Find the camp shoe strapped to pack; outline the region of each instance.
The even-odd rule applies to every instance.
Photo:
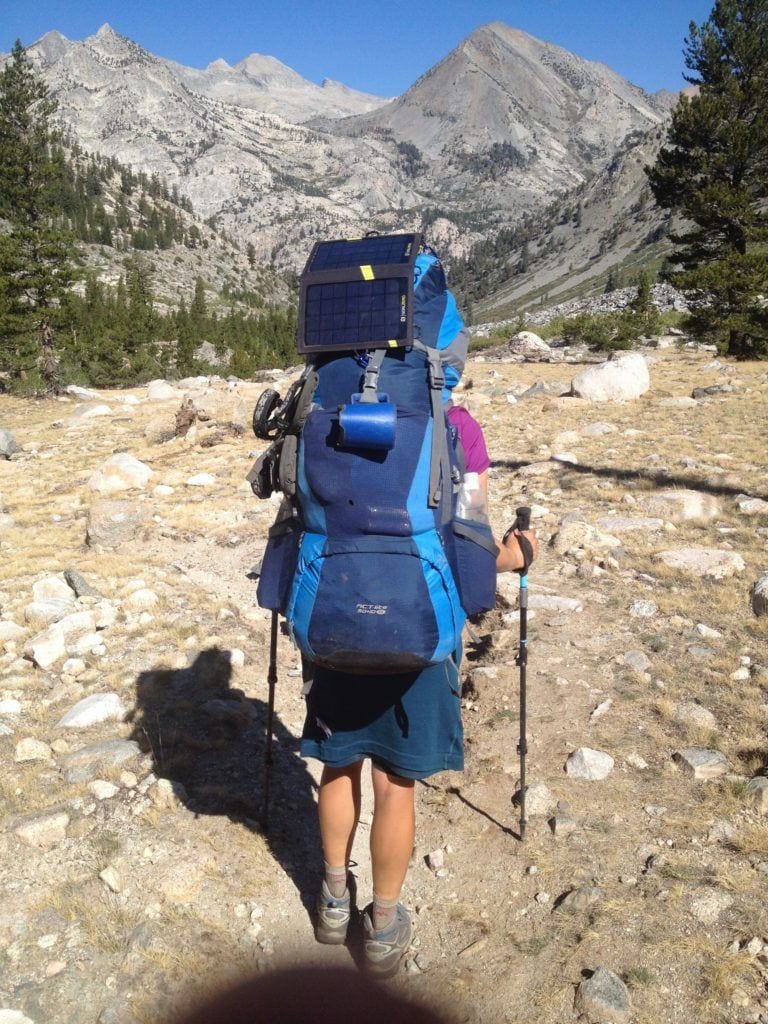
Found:
[[[332,896],[325,881],[323,881],[316,903],[315,935],[318,942],[325,944],[341,944],[345,942],[351,915],[351,908],[352,902],[350,888],[346,890],[344,896],[337,898]]]
[[[371,976],[383,979],[392,977],[398,970],[400,962],[410,945],[413,930],[410,917],[404,906],[398,902],[396,909],[395,920],[386,930],[378,931],[374,928],[372,920],[373,909],[370,905],[363,914],[363,921],[365,934],[364,949],[366,970]]]

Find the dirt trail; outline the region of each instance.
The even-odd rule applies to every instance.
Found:
[[[517,839],[518,810],[510,802],[518,783],[517,577],[500,580],[500,606],[467,637],[463,674],[466,769],[417,784],[417,846],[403,897],[416,914],[416,942],[393,989],[443,1006],[452,1020],[517,1024],[576,1021],[575,990],[600,965],[626,983],[635,1024],[761,1020],[766,1013],[768,825],[748,796],[746,782],[768,768],[768,647],[764,620],[752,616],[749,584],[768,567],[768,515],[740,510],[741,494],[765,498],[768,375],[760,364],[711,367],[711,356],[673,352],[652,365],[652,390],[638,402],[601,406],[546,397],[509,404],[508,396],[537,380],[567,380],[578,367],[477,361],[470,364],[465,396],[484,425],[492,455],[492,518],[500,534],[516,506],[533,505],[542,542],[530,579],[529,785],[545,784],[544,807],[530,815],[526,842]],[[298,656],[280,636],[272,822],[268,835],[260,827],[269,615],[255,606],[254,584],[245,574],[258,561],[275,505],[256,502],[242,482],[253,443],[247,436],[204,447],[208,423],[186,440],[158,441],[179,403],[142,403],[128,412],[106,397],[114,414],[99,420],[99,430],[73,426],[74,401],[28,404],[1,398],[1,420],[25,448],[2,468],[0,509],[15,521],[0,532],[2,621],[21,623],[24,639],[0,642],[0,700],[18,701],[20,711],[0,719],[5,829],[0,836],[2,1004],[23,1011],[34,1024],[138,1024],[171,1019],[183,999],[223,977],[270,970],[276,964],[351,965],[355,948],[323,948],[314,943],[309,915],[321,868],[314,808],[317,764],[304,764],[296,752],[303,716]],[[31,630],[24,623],[33,583],[75,565],[117,610],[115,623],[103,630],[105,653],[84,654],[84,671],[34,669],[18,655]],[[155,469],[150,486],[118,496],[147,514],[133,541],[106,553],[83,547],[87,515],[97,496],[87,490],[89,475],[115,450],[129,451]],[[619,533],[620,544],[594,548],[595,537],[557,549],[565,521],[569,529],[609,532],[603,521],[654,516],[647,505],[661,491],[688,488],[717,501],[717,512],[694,520],[663,514],[662,523]],[[667,568],[658,560],[666,548],[711,547],[744,557],[747,568],[718,583]],[[57,720],[89,693],[117,692],[129,712],[126,721],[64,731]],[[142,753],[124,766],[102,766],[75,782],[67,760],[84,745],[113,738],[136,740]],[[684,747],[718,749],[728,758],[731,775],[706,783],[689,778],[671,758]],[[19,822],[30,814],[67,812],[67,831],[44,849],[19,838]],[[565,774],[566,758],[580,746],[606,752],[615,760],[603,781],[580,781]],[[371,801],[367,785],[354,854],[361,907],[372,890],[367,854]],[[735,389],[686,409],[663,404],[697,386],[727,379]],[[16,761],[21,739],[35,739],[50,746],[46,761]],[[157,596],[149,611],[132,610],[130,595],[142,586]],[[109,798],[94,798],[94,774],[117,789]],[[707,726],[682,712],[693,704],[714,716]],[[190,476],[209,472],[216,481],[208,487],[187,486]],[[444,867],[434,872],[425,857],[441,850]],[[174,780],[175,798],[155,778]],[[243,388],[246,406],[260,388]],[[569,452],[578,464],[551,461]]]

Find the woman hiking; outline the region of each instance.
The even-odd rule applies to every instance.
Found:
[[[307,712],[301,743],[301,756],[318,758],[324,765],[319,788],[318,811],[324,862],[324,876],[316,904],[315,936],[320,943],[339,944],[345,941],[352,911],[349,866],[361,804],[361,779],[364,761],[370,759],[374,806],[370,836],[373,900],[363,913],[365,967],[371,975],[385,979],[395,974],[412,938],[411,918],[399,899],[413,848],[415,831],[414,782],[441,771],[463,769],[463,735],[460,704],[460,648],[444,661],[417,672],[373,679],[315,666],[306,696]],[[466,473],[476,473],[482,493],[487,498],[489,459],[481,427],[466,409],[452,405],[445,415],[462,444]],[[497,572],[520,570],[525,564],[519,532],[512,532],[498,548]],[[538,550],[534,531],[525,531],[531,554],[534,558]]]

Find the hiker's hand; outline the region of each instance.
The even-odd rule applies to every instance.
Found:
[[[535,530],[529,530],[522,532],[515,530],[508,534],[502,543],[498,545],[500,550],[497,559],[497,572],[518,571],[524,567],[525,563],[523,552],[518,539],[521,536],[526,538],[531,546],[532,556],[531,560],[535,559],[538,553],[538,542]]]

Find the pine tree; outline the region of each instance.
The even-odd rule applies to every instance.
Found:
[[[658,205],[681,212],[685,227],[670,236],[677,247],[674,258],[679,268],[670,274],[670,281],[685,292],[694,307],[694,330],[732,355],[745,358],[768,357],[768,309],[763,298],[768,288],[768,32],[768,0],[717,0],[708,20],[701,26],[691,23],[684,57],[690,82],[699,86],[698,96],[682,97],[674,112],[666,143],[654,167],[646,170]]]
[[[55,102],[49,98],[46,86],[35,76],[21,43],[17,40],[8,61],[0,73],[0,216],[11,224],[11,232],[0,239],[0,368],[23,380],[36,369],[48,389],[57,387],[60,356],[55,347],[55,329],[61,319],[61,302],[73,280],[73,245],[68,235],[53,226],[62,175],[60,151],[53,151],[49,120],[55,109]]]

